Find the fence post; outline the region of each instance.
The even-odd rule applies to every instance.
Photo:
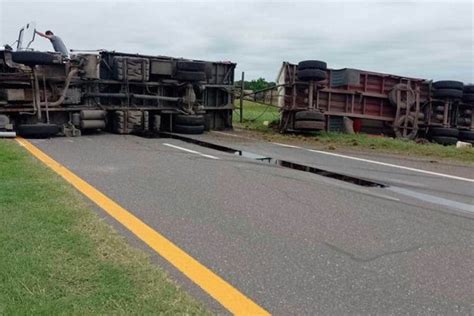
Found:
[[[243,105],[244,87],[244,72],[242,72],[241,80],[241,84],[240,101],[240,123],[243,123]]]

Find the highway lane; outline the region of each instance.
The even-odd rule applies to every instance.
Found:
[[[474,167],[465,165],[410,158],[391,157],[384,155],[366,153],[350,154],[328,151],[314,150],[309,147],[287,147],[280,143],[272,143],[230,136],[226,133],[211,133],[191,137],[217,144],[236,147],[242,150],[277,159],[287,160],[335,172],[380,182],[395,187],[399,187],[405,190],[398,190],[405,195],[416,196],[427,202],[438,202],[439,198],[447,200],[446,204],[453,200],[453,207],[458,202],[466,204],[461,208],[465,209],[474,204]],[[376,164],[365,161],[355,160],[350,158],[370,160],[388,164],[416,169],[417,171]],[[436,174],[427,174],[422,171],[432,172]],[[462,180],[450,178],[451,177],[460,177]],[[419,195],[409,193],[420,193]]]
[[[153,139],[105,134],[75,138],[60,138],[31,141],[37,146],[140,218],[272,313],[279,314],[352,313],[435,313],[446,314],[472,312],[474,292],[474,228],[473,215],[448,210],[441,205],[425,203],[418,199],[401,199],[398,193],[379,188],[367,188],[323,177],[250,160],[172,139]],[[208,297],[171,271],[184,286],[218,312],[223,311]],[[268,145],[274,152],[289,160],[299,158],[274,145]],[[246,145],[253,150],[267,146],[267,144]],[[177,147],[188,149],[217,159],[181,150]]]

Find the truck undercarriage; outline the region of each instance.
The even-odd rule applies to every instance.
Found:
[[[234,71],[236,64],[229,62],[213,62],[158,56],[152,56],[105,51],[72,55],[70,59],[56,53],[6,49],[0,52],[0,132],[13,132],[27,136],[51,136],[59,134],[70,136],[79,136],[83,131],[94,130],[104,130],[124,134],[152,131],[175,131],[183,133],[201,133],[205,130],[232,128]]]

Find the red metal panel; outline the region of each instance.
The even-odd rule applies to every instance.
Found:
[[[374,119],[387,120],[390,118],[395,119],[396,113],[396,107],[391,104],[388,99],[388,95],[395,85],[401,83],[409,84],[413,90],[419,89],[419,94],[420,102],[426,102],[429,98],[429,83],[423,79],[409,78],[393,75],[354,69],[350,70],[359,72],[359,83],[353,81],[349,84],[337,86],[331,85],[331,78],[334,77],[334,72],[343,70],[327,69],[327,79],[317,83],[318,88],[314,95],[314,104],[324,111],[340,115]],[[294,100],[294,109],[305,109],[309,107],[308,99],[308,83],[304,82],[299,82],[296,77],[294,65],[289,64],[286,80],[285,81],[289,84],[296,82],[296,86]],[[286,108],[291,109],[293,100],[292,89],[286,89],[285,101],[284,103]]]

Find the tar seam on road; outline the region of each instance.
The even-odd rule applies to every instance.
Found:
[[[465,178],[446,174],[440,173],[419,169],[408,167],[387,163],[372,160],[361,158],[328,152],[317,150],[310,149],[302,147],[280,143],[272,142],[272,144],[278,145],[284,147],[300,149],[306,150],[311,152],[329,155],[337,157],[349,159],[381,165],[396,168],[427,174],[444,177],[453,179],[458,180],[470,182],[474,183],[474,179]]]
[[[361,178],[355,177],[326,170],[289,161],[272,158],[245,151],[239,150],[229,147],[216,144],[201,140],[196,139],[174,133],[162,132],[160,136],[181,140],[185,142],[195,144],[200,146],[241,156],[247,158],[272,164],[285,168],[316,174],[322,176],[339,180],[361,186],[370,187],[379,187],[383,188],[387,186],[384,184]]]
[[[25,148],[34,156],[45,164],[77,189],[144,242],[175,267],[232,313],[238,315],[270,315],[267,311],[258,305],[220,277],[185,252],[165,237],[154,230],[135,216],[89,184],[26,140],[21,138],[17,138],[17,142]]]
[[[163,145],[180,150],[191,153],[195,154],[208,158],[217,160],[221,158],[218,158],[218,157],[206,154],[204,154],[200,152],[192,150],[178,146],[167,143],[163,143]]]

